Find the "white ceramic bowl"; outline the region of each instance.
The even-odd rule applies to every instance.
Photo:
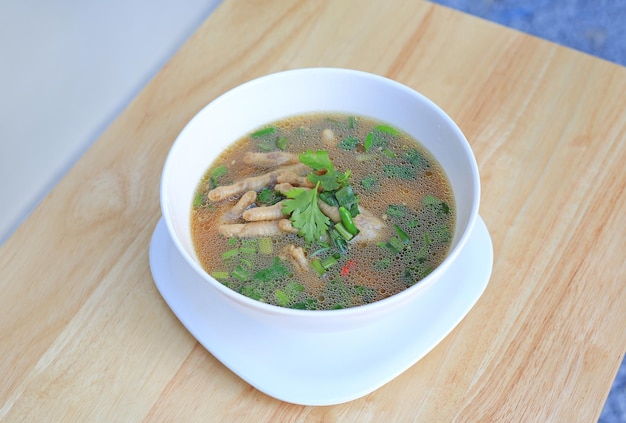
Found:
[[[382,319],[402,307],[410,306],[411,301],[424,293],[431,285],[436,283],[456,259],[471,233],[478,215],[480,192],[478,168],[469,144],[460,130],[448,115],[431,101],[411,88],[383,77],[355,70],[326,68],[312,68],[279,72],[247,82],[220,96],[205,107],[187,124],[174,143],[164,165],[161,183],[161,205],[163,217],[172,240],[179,252],[200,277],[197,282],[206,284],[224,301],[256,319],[298,330],[345,330]],[[456,226],[449,255],[434,271],[417,284],[389,298],[366,305],[340,310],[316,311],[288,309],[259,302],[246,297],[224,286],[205,272],[198,262],[191,237],[190,222],[193,195],[201,177],[223,149],[251,131],[271,122],[285,117],[310,112],[336,112],[367,116],[386,122],[410,134],[422,143],[442,165],[451,183],[456,203]]]

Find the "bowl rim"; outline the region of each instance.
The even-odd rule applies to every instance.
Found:
[[[165,160],[160,182],[160,206],[168,233],[178,252],[186,262],[202,279],[206,283],[231,300],[242,305],[268,314],[289,317],[322,318],[334,318],[377,313],[406,301],[422,290],[426,289],[444,274],[465,246],[473,230],[477,219],[481,192],[478,166],[470,145],[462,131],[447,113],[433,101],[415,89],[390,78],[376,74],[355,69],[327,67],[309,67],[279,71],[254,78],[236,86],[219,95],[204,106],[187,122],[174,141]],[[442,262],[429,274],[416,284],[388,297],[371,303],[342,309],[322,310],[304,310],[278,306],[252,299],[229,288],[210,276],[197,261],[190,257],[178,238],[166,203],[168,199],[167,189],[172,162],[176,151],[182,143],[187,131],[197,120],[202,118],[205,111],[217,103],[259,84],[275,79],[298,74],[303,77],[314,74],[319,75],[337,75],[345,77],[358,77],[373,80],[409,94],[425,104],[442,118],[455,135],[463,149],[472,175],[473,196],[467,224],[457,242],[450,250]]]

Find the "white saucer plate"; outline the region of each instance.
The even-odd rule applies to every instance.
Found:
[[[220,295],[194,272],[175,249],[162,218],[157,225],[150,244],[150,264],[155,284],[166,302],[185,327],[207,350],[234,373],[263,393],[287,402],[305,405],[330,405],[351,401],[372,392],[402,373],[428,353],[452,331],[476,303],[486,288],[491,273],[493,261],[493,246],[486,226],[480,217],[467,243],[457,259],[439,281],[415,299],[413,307],[404,307],[391,317],[355,330],[303,334],[290,329],[275,327],[239,313],[224,301],[220,301]]]

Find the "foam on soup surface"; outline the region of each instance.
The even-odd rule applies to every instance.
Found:
[[[199,183],[192,210],[192,238],[201,264],[207,272],[226,286],[253,299],[280,306],[303,309],[336,309],[362,305],[391,296],[419,282],[443,260],[449,250],[455,223],[455,207],[449,182],[440,165],[416,140],[389,125],[365,117],[336,114],[307,114],[293,117],[267,125],[237,141],[216,159]]]

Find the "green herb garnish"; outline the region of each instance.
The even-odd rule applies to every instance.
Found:
[[[377,183],[378,182],[378,178],[372,175],[368,175],[363,179],[361,181],[361,186],[367,190],[372,190]]]
[[[327,233],[330,226],[330,220],[319,208],[318,201],[321,197],[326,202],[330,203],[336,200],[337,204],[346,207],[354,217],[358,212],[357,199],[348,183],[351,171],[341,172],[336,170],[326,150],[319,150],[315,152],[310,150],[299,155],[300,161],[314,170],[306,177],[316,185],[314,189],[293,188],[286,193],[287,200],[283,201],[283,213],[289,215],[293,226],[299,230],[299,235],[305,238],[310,243],[318,241]]]
[[[241,281],[245,281],[249,280],[250,276],[250,272],[243,267],[242,265],[238,265],[231,273],[232,275]]]
[[[257,195],[257,202],[261,205],[269,206],[273,205],[277,203],[285,198],[282,194],[272,189],[267,188],[263,188]]]
[[[439,224],[434,226],[432,232],[433,242],[437,242],[442,243],[450,241],[452,237],[450,229],[444,224]]]
[[[424,206],[432,209],[439,216],[450,213],[450,208],[447,203],[436,197],[430,194],[426,194],[423,199],[423,204]]]
[[[198,192],[194,199],[193,206],[195,208],[197,208],[201,206],[204,200],[204,195],[202,192]]]
[[[336,170],[326,150],[319,150],[314,153],[310,150],[299,155],[300,161],[304,164],[312,168],[315,172],[311,172],[307,177],[312,183],[321,183],[321,187],[323,191],[332,191],[338,189],[346,184],[351,174],[349,170],[343,173]]]
[[[383,170],[386,176],[392,178],[407,179],[407,180],[415,178],[414,170],[412,166],[386,164],[383,166]]]
[[[373,264],[374,268],[380,271],[382,270],[386,270],[390,267],[391,263],[391,262],[390,258],[384,258],[382,259],[374,262]]]
[[[228,279],[229,275],[229,273],[225,271],[215,271],[211,273],[211,276],[216,279],[221,281],[222,280]]]
[[[299,234],[305,238],[308,242],[314,242],[319,240],[327,231],[331,220],[319,209],[318,202],[318,189],[321,182],[318,182],[315,188],[308,190],[296,187],[286,192],[288,198],[283,204],[283,213],[291,215],[291,219],[293,226],[299,230]]]
[[[399,131],[395,128],[388,125],[387,125],[382,124],[375,127],[374,130],[377,131],[389,134],[395,136],[399,135]]]
[[[264,269],[260,270],[255,273],[253,277],[254,281],[259,282],[265,282],[274,281],[283,278],[292,276],[288,269],[282,261],[276,256],[272,265]]]
[[[210,175],[209,181],[209,185],[211,189],[212,189],[218,186],[220,178],[228,173],[228,169],[226,166],[222,165],[223,166],[219,166],[212,171]]]
[[[276,141],[276,147],[281,150],[285,150],[288,141],[286,137],[278,137]]]
[[[348,137],[343,139],[343,140],[339,142],[338,147],[348,151],[354,150],[360,142],[358,138],[352,137]]]
[[[407,207],[403,205],[399,205],[391,204],[387,207],[386,213],[388,216],[395,217],[404,217],[407,213]]]
[[[256,131],[249,135],[253,138],[261,138],[275,133],[277,129],[275,127],[271,126],[272,127],[267,127]]]
[[[273,247],[271,238],[260,238],[259,241],[259,253],[267,255],[272,254],[273,250]]]
[[[366,152],[372,148],[383,147],[387,144],[387,142],[381,132],[375,129],[367,134],[364,143],[364,147]]]
[[[275,293],[275,297],[280,300],[278,301],[279,305],[286,306],[290,303],[294,302],[304,290],[304,286],[294,281],[289,281],[286,285],[283,290],[278,289]]]
[[[358,205],[358,199],[354,193],[353,189],[350,185],[346,185],[335,193],[335,196],[337,200],[339,205],[345,207],[350,213],[352,217],[354,217],[359,214]]]
[[[414,149],[409,149],[406,153],[405,155],[407,160],[413,165],[418,168],[429,167],[429,164],[427,159],[418,150]]]

